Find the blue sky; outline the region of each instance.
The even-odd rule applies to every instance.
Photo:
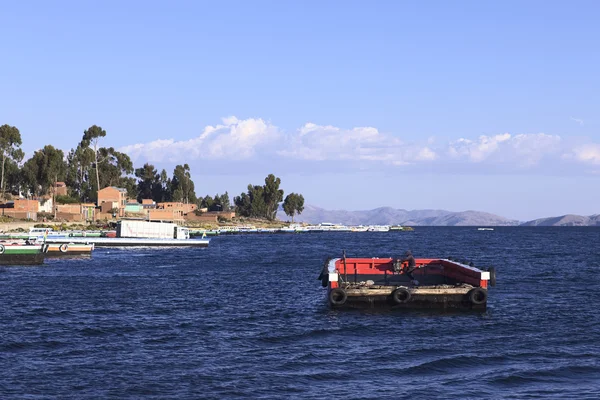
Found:
[[[0,7],[2,42],[0,122],[19,127],[27,154],[50,143],[66,151],[75,146],[88,126],[98,124],[108,131],[104,144],[129,152],[137,167],[148,161],[171,172],[176,163],[190,163],[198,194],[241,193],[249,183],[260,184],[269,172],[281,177],[283,190],[303,193],[308,204],[334,209],[368,209],[382,206],[409,209],[481,210],[521,220],[571,213],[590,215],[599,212],[600,181],[600,62],[599,2],[506,1],[408,2],[309,1],[161,2],[56,2],[4,2]]]

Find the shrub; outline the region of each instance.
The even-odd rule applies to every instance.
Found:
[[[80,200],[69,196],[63,195],[58,195],[60,196],[56,196],[55,201],[58,204],[75,204],[80,203]]]

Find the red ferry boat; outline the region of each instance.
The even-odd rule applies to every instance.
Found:
[[[319,277],[323,286],[328,288],[327,293],[328,303],[335,308],[372,308],[379,306],[398,308],[431,308],[485,310],[487,306],[488,286],[495,286],[496,276],[493,266],[486,271],[475,267],[471,263],[451,259],[429,258],[415,259],[415,264],[412,274],[407,274],[408,264],[400,259],[388,258],[348,258],[344,257],[329,259],[325,264]],[[412,275],[414,279],[407,276]]]

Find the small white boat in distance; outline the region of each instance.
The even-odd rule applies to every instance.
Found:
[[[480,231],[492,231],[495,229],[493,228],[485,227],[481,227],[477,229]]]
[[[390,229],[391,228],[387,225],[370,225],[367,230],[370,232],[388,232]]]

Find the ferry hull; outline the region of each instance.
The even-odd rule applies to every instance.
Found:
[[[44,263],[45,254],[40,252],[36,253],[30,254],[4,254],[0,255],[0,266],[4,266],[11,265],[9,266],[28,265],[40,265]]]
[[[0,244],[0,266],[23,265],[39,265],[43,264],[45,254],[48,249],[48,245],[25,245],[14,243],[8,243],[4,242]]]

